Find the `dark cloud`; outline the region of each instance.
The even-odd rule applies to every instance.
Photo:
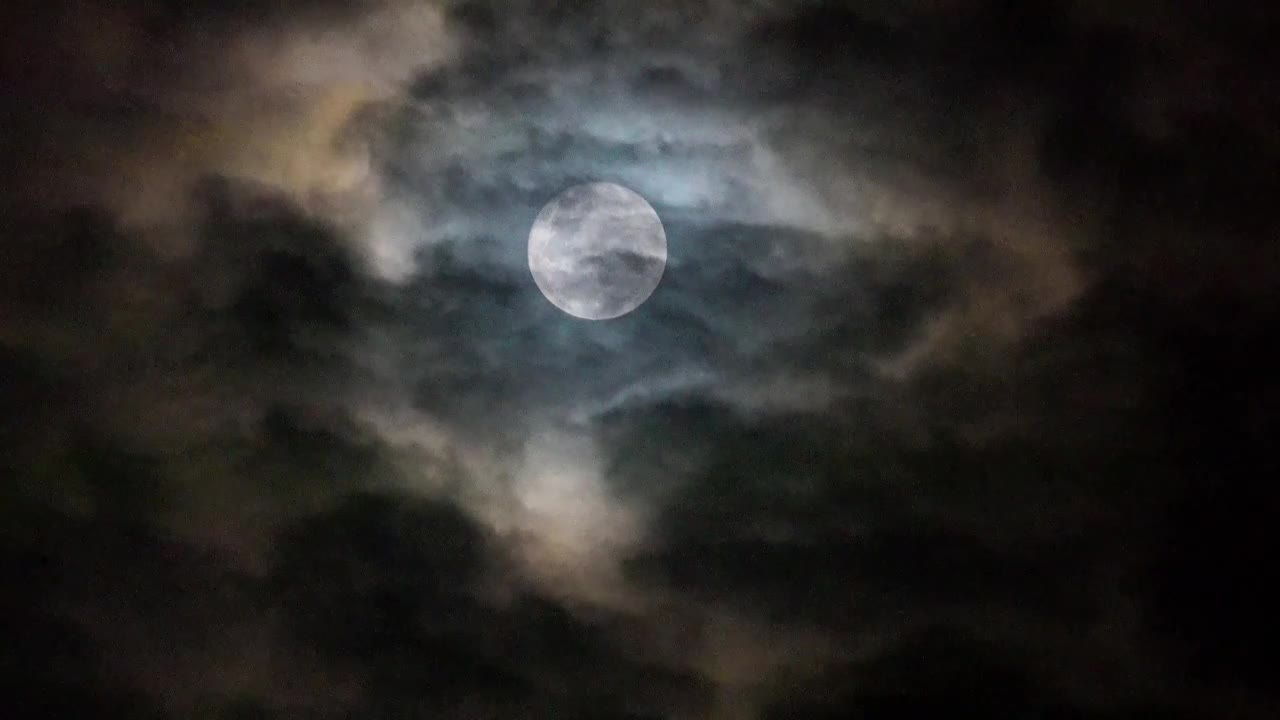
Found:
[[[281,542],[279,566],[269,583],[299,641],[341,664],[352,664],[363,680],[365,711],[379,717],[456,711],[470,707],[483,712],[518,713],[535,717],[604,712],[624,716],[629,712],[656,711],[662,714],[706,704],[706,691],[696,677],[644,661],[631,649],[616,646],[610,625],[629,622],[626,617],[579,617],[547,598],[524,592],[500,602],[482,597],[481,586],[486,565],[484,532],[451,505],[375,496],[357,496],[329,513],[307,521]]]
[[[1051,718],[1128,718],[1133,717],[1178,718],[1178,712],[1159,704],[1100,709],[1081,705],[1059,694],[1053,687],[1040,684],[1026,668],[1035,663],[1033,650],[1012,653],[1006,648],[996,648],[962,633],[929,627],[905,637],[894,648],[863,661],[834,668],[814,683],[796,688],[766,711],[764,717],[830,718],[859,717],[903,720],[935,716],[962,707],[981,716],[997,716],[1011,713]]]
[[[1273,487],[1275,256],[1276,135],[1275,12],[1260,4],[975,2],[418,4],[381,2],[12,5],[1,76],[14,101],[0,112],[0,148],[13,158],[0,223],[0,607],[3,688],[23,717],[915,718],[965,710],[981,715],[1088,718],[1274,716]],[[636,312],[597,324],[567,317],[538,294],[526,264],[526,233],[540,207],[575,182],[621,182],[647,197],[663,219],[670,253],[660,286]]]

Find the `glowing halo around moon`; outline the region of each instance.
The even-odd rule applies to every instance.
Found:
[[[573,186],[554,198],[538,214],[529,233],[528,253],[529,267],[537,286],[550,302],[563,311],[578,318],[594,320],[612,319],[633,311],[649,298],[663,276],[667,257],[667,243],[664,229],[656,212],[642,196],[617,184],[600,182]]]

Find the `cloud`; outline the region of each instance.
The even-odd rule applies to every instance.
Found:
[[[603,3],[588,9],[483,3],[196,4],[177,11],[86,4],[30,18],[32,32],[7,47],[18,110],[5,110],[4,148],[15,152],[0,229],[0,404],[4,580],[5,672],[50,713],[116,716],[251,717],[914,717],[955,707],[1075,717],[1212,716],[1230,699],[1243,715],[1269,716],[1266,527],[1274,460],[1266,448],[1273,354],[1264,350],[1273,314],[1273,112],[1259,68],[1271,56],[1266,12],[1248,23],[1160,5],[1129,15],[1107,3]],[[526,235],[538,209],[570,183],[618,181],[648,197],[664,221],[669,253],[662,283],[637,311],[603,324],[569,318],[539,296],[526,265]]]
[[[23,159],[6,194],[43,207],[82,203],[106,206],[127,227],[145,232],[149,240],[170,252],[190,251],[190,194],[206,174],[227,175],[271,185],[311,211],[351,225],[362,225],[379,197],[361,130],[364,119],[395,98],[401,85],[421,68],[436,65],[452,53],[437,5],[416,3],[324,1],[286,8],[275,3],[255,9],[239,4],[198,4],[183,10],[156,9],[133,4],[78,3],[57,12],[21,11],[32,30],[13,50],[17,101],[6,137]],[[86,48],[84,53],[61,52],[62,47]]]

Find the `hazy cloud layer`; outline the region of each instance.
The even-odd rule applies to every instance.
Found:
[[[1269,83],[1276,12],[1166,3],[422,3],[381,2],[14,5],[1,76],[12,89],[0,143],[13,162],[0,232],[0,416],[2,670],[11,705],[34,717],[911,718],[963,710],[990,717],[1272,717],[1274,569],[1267,552],[1277,463],[1266,442],[1276,394],[1267,339],[1276,314],[1276,100]],[[669,256],[661,285],[641,308],[616,320],[589,323],[563,314],[539,294],[527,267],[526,236],[537,211],[569,184],[616,181],[647,197],[664,221]]]

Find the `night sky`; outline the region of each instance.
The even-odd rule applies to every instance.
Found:
[[[1279,462],[1271,442],[1280,408],[1280,218],[1280,4],[1197,0],[864,0],[860,2],[424,0],[7,0],[0,11],[0,610],[0,717],[90,720],[918,720],[965,716],[1006,720],[1260,720],[1280,717]],[[616,182],[647,198],[664,223],[669,257],[660,285],[635,312],[598,322],[566,315],[539,293],[527,264],[528,231],[542,206],[571,185]]]

